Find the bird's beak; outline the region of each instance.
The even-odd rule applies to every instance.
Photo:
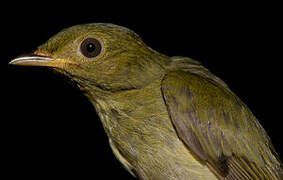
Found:
[[[47,67],[64,68],[65,64],[69,64],[71,63],[65,60],[52,58],[53,57],[39,55],[33,54],[31,55],[26,55],[18,57],[12,60],[9,64],[23,66],[42,66]]]
[[[45,56],[41,56],[33,54],[31,55],[26,55],[18,57],[9,62],[9,64],[15,65],[26,66],[50,66],[54,63],[54,59],[50,57]]]

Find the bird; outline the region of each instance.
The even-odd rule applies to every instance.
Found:
[[[113,153],[129,173],[135,177],[144,180],[203,179],[212,180],[217,179],[224,180],[247,179],[283,179],[283,165],[266,132],[252,112],[228,86],[225,82],[212,73],[199,62],[191,58],[179,56],[171,57],[156,51],[145,44],[140,36],[128,28],[108,23],[88,23],[65,28],[41,45],[32,54],[15,57],[9,64],[23,66],[41,66],[49,68],[66,76],[70,81],[74,82],[93,105],[101,121],[108,138]]]

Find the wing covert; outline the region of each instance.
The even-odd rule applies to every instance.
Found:
[[[168,73],[164,78],[162,84],[162,93],[169,112],[170,117],[174,125],[178,135],[187,147],[196,157],[201,162],[207,165],[219,178],[230,179],[282,179],[282,168],[278,157],[266,133],[257,120],[246,106],[240,99],[229,90],[227,86],[217,82],[207,76],[202,76],[186,71],[176,70]]]

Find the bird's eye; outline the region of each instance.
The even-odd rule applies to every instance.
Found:
[[[86,39],[81,43],[80,50],[83,55],[88,58],[92,58],[98,56],[101,52],[102,47],[100,42],[97,39],[93,38],[88,38]]]

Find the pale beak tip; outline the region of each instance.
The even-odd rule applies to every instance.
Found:
[[[14,59],[7,64],[11,65],[17,65],[18,61],[17,59]]]

